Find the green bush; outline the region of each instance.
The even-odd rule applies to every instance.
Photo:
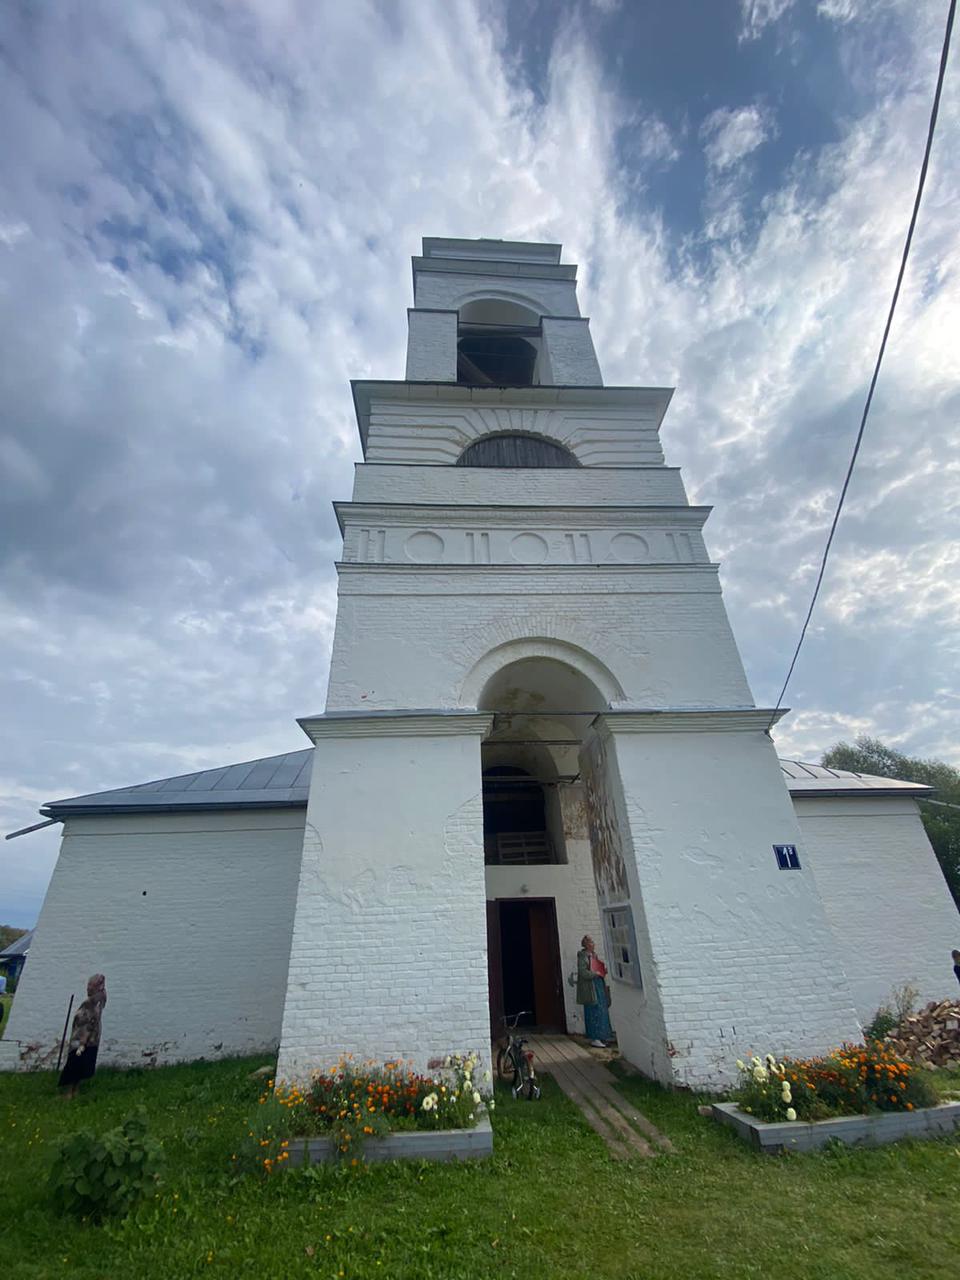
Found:
[[[139,1109],[119,1127],[100,1135],[84,1130],[68,1136],[58,1144],[50,1174],[50,1187],[55,1205],[61,1211],[97,1219],[109,1215],[124,1215],[156,1185],[163,1157],[160,1144],[148,1135],[144,1108]]]
[[[883,1004],[876,1012],[872,1020],[864,1029],[865,1039],[878,1042],[882,1042],[898,1025],[898,1019],[890,1007]]]

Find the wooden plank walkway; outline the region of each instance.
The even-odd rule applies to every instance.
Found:
[[[575,1040],[563,1035],[530,1035],[528,1043],[535,1056],[535,1066],[538,1071],[552,1075],[563,1092],[579,1107],[588,1123],[602,1138],[615,1159],[627,1159],[673,1151],[672,1144],[647,1118],[627,1101],[616,1087],[616,1079],[606,1066]]]

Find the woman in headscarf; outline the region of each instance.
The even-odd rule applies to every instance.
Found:
[[[607,1042],[613,1038],[613,1032],[609,1017],[605,982],[606,968],[603,962],[596,954],[594,941],[588,934],[582,938],[577,960],[577,978],[576,1001],[583,1006],[586,1035],[594,1047],[605,1047]]]
[[[79,1006],[73,1018],[67,1059],[59,1078],[58,1085],[66,1090],[64,1097],[71,1098],[76,1096],[80,1083],[94,1076],[101,1034],[102,1011],[107,999],[104,974],[95,974],[89,980],[87,986],[87,997]]]

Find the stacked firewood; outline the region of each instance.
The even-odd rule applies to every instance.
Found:
[[[931,1002],[918,1012],[909,1016],[887,1037],[885,1042],[905,1059],[931,1067],[960,1065],[960,1002],[949,999],[938,1002]]]

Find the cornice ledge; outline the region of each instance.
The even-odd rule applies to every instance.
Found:
[[[663,709],[610,710],[600,713],[594,724],[603,726],[609,733],[724,732],[765,731],[787,714],[788,708],[771,709],[759,708],[687,709],[667,708]]]
[[[335,711],[298,719],[298,723],[312,742],[327,738],[468,736],[483,737],[491,731],[494,716],[485,712],[435,709],[407,711]]]
[[[375,571],[400,574],[423,574],[431,576],[439,574],[457,574],[469,572],[482,572],[488,574],[493,571],[511,576],[537,573],[560,574],[580,573],[586,576],[596,576],[599,572],[623,573],[666,574],[672,572],[687,574],[704,571],[716,574],[721,566],[714,562],[626,562],[566,564],[556,563],[522,564],[418,563],[359,561],[336,561],[334,568],[341,574]]]

